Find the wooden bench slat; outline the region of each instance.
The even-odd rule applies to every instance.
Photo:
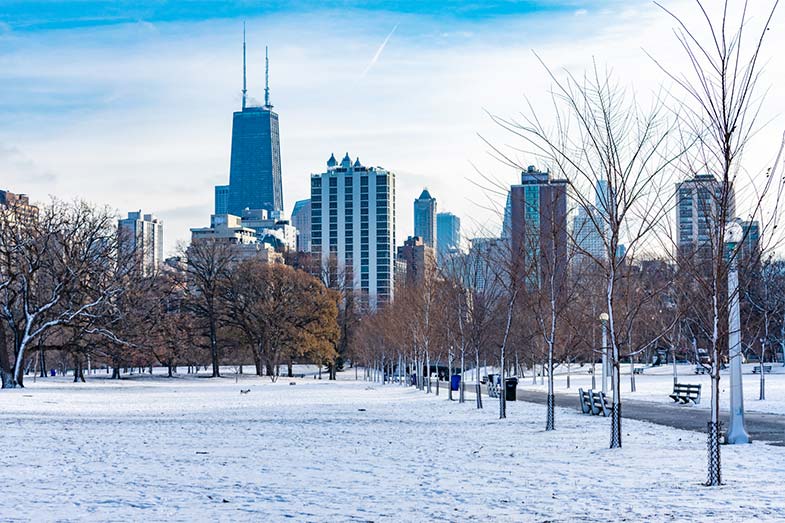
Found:
[[[691,401],[695,404],[700,403],[701,388],[701,384],[686,384],[676,383],[673,388],[673,392],[668,396],[675,402],[679,402],[683,404],[687,404]]]

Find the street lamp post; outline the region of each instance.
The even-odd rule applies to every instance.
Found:
[[[608,365],[609,365],[608,358],[607,335],[607,324],[610,316],[605,312],[600,314],[599,319],[602,325],[602,392],[607,393]]]
[[[745,428],[744,416],[742,380],[740,324],[740,310],[738,288],[738,270],[736,258],[736,248],[744,236],[741,226],[737,223],[731,222],[726,229],[726,239],[730,256],[729,260],[728,283],[729,315],[729,337],[730,377],[730,421],[727,436],[727,444],[742,444],[752,442]],[[717,361],[713,364],[719,366],[721,362]]]

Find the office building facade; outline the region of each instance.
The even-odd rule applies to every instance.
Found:
[[[443,213],[437,213],[436,221],[437,241],[437,258],[440,263],[449,256],[460,252],[461,244],[460,218],[452,213],[445,212]]]
[[[215,186],[214,207],[214,214],[219,215],[228,214],[229,191],[230,185],[219,185]]]
[[[405,241],[403,246],[399,246],[397,250],[397,259],[406,263],[405,282],[409,285],[415,285],[423,283],[427,279],[432,278],[436,272],[436,255],[433,248],[426,245],[420,237],[410,237]]]
[[[437,207],[436,199],[432,197],[427,189],[424,189],[419,197],[414,200],[414,235],[422,239],[425,244],[433,249],[437,249],[437,225],[436,221]]]
[[[311,203],[310,199],[304,199],[296,202],[292,211],[291,218],[291,223],[297,230],[297,252],[311,252]]]
[[[511,208],[511,221],[510,255],[518,274],[525,277],[528,286],[539,286],[548,275],[550,270],[555,271],[557,280],[565,275],[568,245],[566,201],[568,181],[552,179],[548,171],[539,171],[532,165],[521,176],[521,184],[512,186],[510,190]]]

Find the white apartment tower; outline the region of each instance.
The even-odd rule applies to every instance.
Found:
[[[680,253],[693,252],[707,248],[715,239],[711,236],[716,233],[714,229],[719,218],[720,206],[723,195],[723,184],[711,174],[699,174],[693,178],[676,184],[676,204],[677,246]],[[726,222],[732,221],[735,217],[735,196],[732,187],[728,197]]]
[[[139,263],[143,276],[150,276],[157,273],[164,261],[163,252],[163,222],[151,214],[142,215],[141,211],[129,212],[127,218],[118,220],[119,246],[121,256],[132,257]]]
[[[352,164],[348,152],[339,165],[333,154],[328,161],[326,173],[311,174],[311,252],[320,258],[327,284],[344,277],[350,283],[353,289],[361,291],[367,296],[369,306],[374,309],[379,305],[392,301],[394,294],[395,234],[395,175],[382,167],[364,167],[358,159]]]

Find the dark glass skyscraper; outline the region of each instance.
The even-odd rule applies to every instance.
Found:
[[[245,36],[243,42],[243,85],[242,110],[233,113],[232,137],[229,186],[216,186],[215,212],[220,215],[225,213],[242,216],[244,209],[265,209],[271,218],[280,219],[283,209],[279,129],[279,116],[274,111],[269,99],[269,62],[266,55],[265,88],[265,104],[261,106],[247,106],[245,43]]]
[[[271,104],[260,107],[247,107],[241,111],[234,113],[233,120],[228,207],[228,213],[241,216],[244,209],[265,209],[274,217],[279,217],[283,209],[280,150],[278,115],[272,109]]]

